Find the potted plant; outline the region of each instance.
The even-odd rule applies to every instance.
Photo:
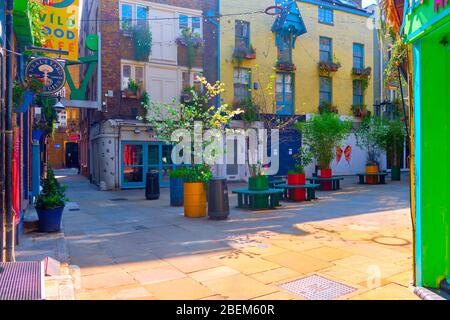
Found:
[[[378,159],[381,151],[386,150],[386,140],[387,130],[385,122],[381,117],[369,116],[364,118],[360,125],[360,126],[356,133],[356,140],[358,147],[367,149],[366,174],[375,174],[379,172],[379,163]],[[378,184],[378,177],[367,177],[366,180],[368,184]]]
[[[327,113],[333,113],[338,114],[338,107],[331,104],[331,103],[323,101],[319,106],[319,112],[320,114]]]
[[[140,88],[140,84],[135,80],[133,79],[129,79],[127,88],[123,93],[123,97],[133,99],[137,99],[138,97],[138,93]]]
[[[252,59],[256,59],[256,51],[255,49],[251,44],[250,48],[245,55],[245,58],[250,60]]]
[[[298,153],[293,156],[295,161],[295,165],[294,169],[288,172],[288,185],[304,185],[306,182],[305,167],[312,163],[313,158],[310,151],[305,148],[300,148]],[[306,197],[305,196],[305,190],[294,190],[293,195],[294,199],[290,200],[301,201],[305,201]]]
[[[204,164],[200,165],[193,165],[192,167],[188,167],[183,170],[184,190],[184,213],[185,217],[194,218],[200,218],[205,217],[207,213],[206,198],[206,184],[212,177],[212,173],[210,167],[207,165]]]
[[[56,232],[60,231],[62,214],[67,200],[65,193],[66,188],[60,185],[54,175],[53,171],[49,166],[47,173],[47,178],[44,180],[42,192],[37,196],[36,203],[36,209],[39,219],[39,230],[42,232]]]
[[[337,72],[341,67],[341,63],[339,62],[335,56],[333,56],[333,60],[331,61],[321,61],[318,63],[319,73],[320,75],[329,76],[333,73]]]
[[[269,190],[269,180],[267,175],[265,175],[261,165],[259,162],[256,164],[251,164],[248,166],[250,175],[248,181],[248,189],[255,191]],[[262,209],[267,208],[268,204],[268,196],[264,195],[258,195],[253,198],[255,202],[254,207],[257,209]]]
[[[278,61],[276,65],[276,67],[279,71],[292,72],[296,71],[296,67],[293,63],[284,61]]]
[[[327,112],[326,113],[315,115],[309,120],[305,122],[298,122],[296,125],[296,129],[302,134],[303,140],[303,144],[308,147],[312,155],[316,159],[320,172],[319,177],[328,178],[332,177],[331,163],[334,158],[334,151],[337,146],[341,145],[351,132],[353,125],[354,124],[350,121],[341,120],[338,114]],[[322,190],[331,190],[331,183],[322,183]]]
[[[391,179],[394,181],[401,181],[401,160],[405,139],[405,127],[403,122],[398,119],[394,120],[390,120],[387,126],[386,142],[387,150],[387,155],[389,160],[391,164]]]
[[[359,118],[363,118],[370,114],[371,113],[367,110],[367,106],[364,104],[355,104],[353,105],[352,106],[352,112],[355,117]]]
[[[170,180],[170,205],[175,207],[182,206],[183,206],[184,202],[184,179],[183,179],[185,168],[180,167],[174,170],[171,170],[169,174]]]

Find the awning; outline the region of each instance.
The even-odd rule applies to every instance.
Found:
[[[293,40],[292,46],[295,47],[295,42],[297,37],[307,32],[306,27],[303,20],[299,9],[297,5],[296,1],[289,0],[285,1],[277,1],[277,5],[279,5],[283,8],[283,12],[277,17],[272,27],[272,31],[276,33],[276,45],[281,45],[283,37],[288,36],[292,34],[293,37],[292,42]]]

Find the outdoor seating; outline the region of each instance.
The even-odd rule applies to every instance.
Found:
[[[294,197],[293,194],[295,190],[302,189],[306,189],[306,201],[318,200],[317,196],[316,198],[315,190],[320,187],[320,184],[316,184],[294,185],[280,184],[275,187],[278,188],[282,188],[284,191],[284,195],[283,200],[289,200],[293,201]]]
[[[238,204],[237,208],[256,209],[273,209],[280,206],[279,199],[280,199],[280,195],[284,193],[283,189],[278,189],[256,190],[242,189],[238,189],[231,192],[238,195]],[[261,201],[256,201],[257,196],[262,197],[267,197],[267,200],[262,207],[256,204]]]
[[[311,183],[313,184],[315,183],[319,183],[320,185],[320,189],[321,191],[325,191],[323,187],[323,183],[326,182],[331,182],[331,190],[334,191],[339,190],[340,188],[340,181],[344,180],[344,178],[343,177],[335,176],[336,177],[325,178],[315,177],[306,179]]]
[[[359,178],[359,184],[367,184],[367,177],[379,177],[377,185],[378,184],[386,184],[386,176],[389,174],[385,172],[378,172],[380,173],[375,173],[369,174],[365,173],[357,174],[357,175]]]

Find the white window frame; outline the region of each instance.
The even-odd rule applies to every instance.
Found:
[[[131,68],[131,72],[130,79],[136,80],[136,67],[139,67],[143,69],[143,76],[141,88],[145,90],[146,90],[146,69],[145,64],[140,64],[135,62],[123,61],[122,61],[120,66],[121,72],[121,90],[126,90],[128,86],[126,85],[125,87],[124,82],[123,67],[126,66],[130,66]]]
[[[194,15],[181,12],[178,12],[177,17],[178,18],[177,23],[178,34],[180,35],[182,34],[182,30],[181,30],[179,21],[181,16],[185,16],[188,17],[188,28],[192,31],[193,31],[192,24],[192,18],[199,18],[200,22],[200,30],[199,34],[202,39],[203,37],[203,21],[202,16]]]
[[[120,1],[119,4],[119,19],[120,23],[119,24],[120,30],[127,30],[122,28],[122,5],[124,4],[132,6],[132,20],[131,24],[133,27],[137,25],[137,8],[140,7],[146,8],[148,11],[148,17],[149,19],[150,7],[142,4],[138,4],[125,1]],[[149,20],[147,20],[147,24],[149,25]]]

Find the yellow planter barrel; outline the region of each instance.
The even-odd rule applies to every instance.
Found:
[[[366,174],[377,174],[379,171],[379,169],[377,165],[369,165],[367,166],[366,167]],[[378,179],[380,179],[376,176],[367,176],[366,179],[367,184],[378,184]]]
[[[206,189],[204,183],[200,182],[196,183],[184,183],[184,213],[185,217],[194,218],[201,218],[206,217],[207,213],[206,196]]]

